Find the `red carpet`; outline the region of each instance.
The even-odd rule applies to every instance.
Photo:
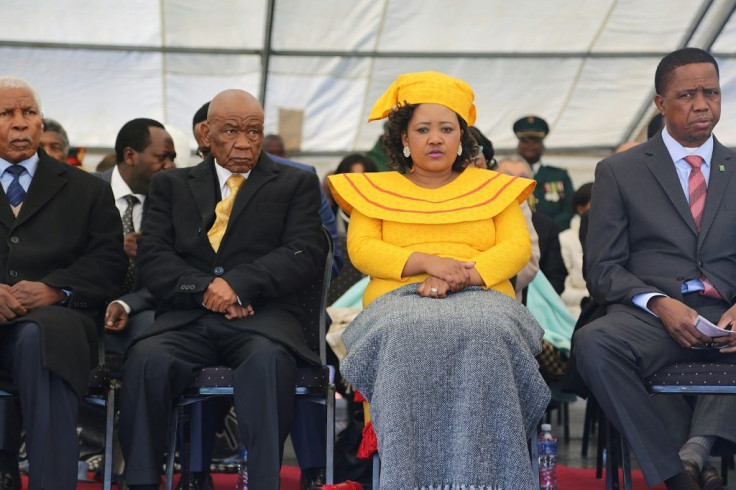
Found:
[[[595,469],[581,469],[558,466],[558,490],[588,490],[605,489],[605,480],[595,478]],[[280,490],[300,490],[300,470],[296,467],[283,467],[281,474],[282,480]],[[214,474],[215,490],[232,490],[235,485],[237,474]],[[634,471],[633,476],[633,490],[645,490],[650,488],[646,484],[640,471]],[[101,488],[101,483],[78,483],[77,490],[97,490]],[[657,490],[665,490],[664,484],[653,488]],[[27,479],[23,476],[24,488],[27,488]],[[117,485],[112,487],[116,489]]]
[[[605,479],[595,479],[595,469],[583,469],[558,466],[558,490],[586,490],[605,489]],[[665,485],[663,484],[653,487],[648,487],[641,472],[637,470],[632,472],[633,490],[644,490],[652,488],[658,490],[665,490]],[[620,475],[619,480],[622,489],[623,487],[623,482]]]
[[[301,473],[298,467],[283,467],[281,471],[281,481],[280,490],[301,490]],[[237,474],[224,474],[218,473],[213,475],[215,484],[215,490],[232,490],[235,486]],[[98,490],[102,488],[101,483],[83,483],[79,482],[77,486],[77,490]],[[28,482],[26,476],[23,476],[23,489],[27,489]],[[178,475],[174,476],[174,486],[178,481]],[[119,488],[116,484],[111,487],[116,490]],[[92,478],[94,474],[90,473],[88,477]]]

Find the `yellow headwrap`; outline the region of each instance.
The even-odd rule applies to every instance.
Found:
[[[443,105],[451,109],[459,115],[471,126],[476,122],[476,109],[474,103],[474,93],[472,89],[466,82],[442,73],[431,71],[401,74],[390,86],[387,90],[375,103],[369,115],[369,121],[384,119],[399,104],[410,104],[433,103]]]

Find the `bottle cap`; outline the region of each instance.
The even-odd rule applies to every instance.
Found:
[[[541,430],[544,431],[551,431],[551,424],[542,424],[541,426]]]

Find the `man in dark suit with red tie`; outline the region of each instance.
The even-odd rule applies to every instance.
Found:
[[[76,486],[79,446],[76,430],[79,397],[87,391],[89,371],[97,362],[96,320],[105,304],[115,293],[123,277],[127,263],[122,246],[122,230],[109,186],[96,178],[50,157],[38,146],[43,129],[39,97],[26,81],[13,77],[0,77],[0,180],[3,189],[0,209],[0,368],[10,374],[19,398],[30,465],[30,489],[73,490]],[[18,426],[12,409],[1,411],[0,488],[19,488],[20,482],[17,472]]]
[[[167,171],[155,176],[149,196],[150,204],[138,255],[138,266],[142,279],[160,301],[155,322],[147,334],[130,347],[124,367],[121,403],[121,441],[126,462],[126,482],[133,489],[158,489],[168,416],[173,399],[191,383],[198,368],[225,364],[234,369],[235,405],[241,438],[248,449],[249,489],[278,489],[283,445],[290,429],[296,361],[319,364],[319,357],[307,347],[300,325],[301,308],[294,294],[316,280],[328,249],[321,233],[319,180],[315,174],[274,162],[261,149],[264,125],[263,109],[253,96],[240,90],[226,90],[212,99],[203,133],[212,154],[198,166]]]
[[[647,394],[643,379],[675,361],[736,361],[736,335],[724,349],[697,349],[711,339],[695,329],[694,322],[699,314],[722,327],[734,324],[736,316],[736,153],[720,144],[711,133],[720,116],[721,101],[718,66],[714,58],[703,50],[687,47],[664,56],[655,73],[655,104],[664,117],[666,127],[650,141],[599,162],[593,189],[586,247],[587,288],[599,303],[607,306],[607,315],[580,329],[575,335],[575,350],[579,372],[610,420],[631,444],[649,486],[665,481],[668,489],[720,488],[720,479],[714,470],[707,468],[708,454],[718,436],[736,442],[736,397],[698,397],[694,400],[666,397],[661,405]]]

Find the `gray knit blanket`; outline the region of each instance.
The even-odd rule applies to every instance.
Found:
[[[371,403],[371,416],[376,433],[381,460],[380,489],[463,490],[521,490],[534,488],[534,480],[526,441],[541,418],[550,398],[550,393],[539,372],[535,355],[541,351],[542,329],[523,305],[499,292],[473,287],[441,299],[421,298],[416,291],[418,284],[410,284],[382,296],[369,305],[342,333],[348,352],[340,371]]]

